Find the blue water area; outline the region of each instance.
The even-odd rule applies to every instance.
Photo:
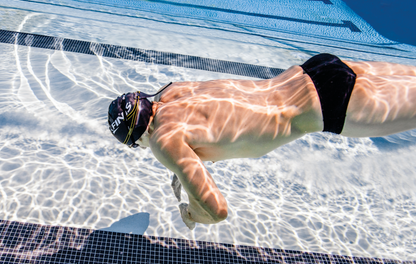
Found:
[[[416,36],[415,32],[416,18],[416,0],[343,0],[351,9],[369,23],[377,31],[382,35],[392,40],[416,46]]]
[[[330,38],[369,43],[385,43],[385,39],[374,33],[370,27],[350,10],[344,8],[344,3],[340,0],[263,0],[259,1],[247,0],[239,1],[237,6],[234,2],[215,0],[204,0],[191,2],[184,0],[154,0],[138,1],[116,0],[65,0],[61,5],[76,10],[98,12],[104,14],[114,14],[132,17],[138,15],[146,18],[169,23],[190,24],[202,27],[220,27],[224,30],[236,30],[245,31],[245,33],[254,32],[258,33],[262,30],[266,30],[270,34],[275,35],[280,32]],[[50,7],[57,6],[56,3],[49,2],[45,4]],[[34,0],[30,2],[39,2]]]

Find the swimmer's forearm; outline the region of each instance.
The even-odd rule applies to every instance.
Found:
[[[182,185],[187,193],[188,194],[189,206],[188,210],[190,219],[198,223],[211,224],[217,223],[227,218],[228,214],[227,202],[220,192],[207,171],[204,174],[211,179],[211,184],[208,184],[209,180],[206,179],[198,181],[197,180],[198,184],[193,184],[186,180],[187,175],[181,175],[177,176],[183,181]]]
[[[218,218],[216,222],[210,214],[208,217],[202,217],[208,213],[204,210],[202,208],[195,200],[194,198],[193,200],[189,194],[188,196],[192,202],[193,206],[191,208],[190,205],[185,203],[180,205],[180,208],[179,206],[181,212],[182,218],[188,219],[193,222],[204,223],[202,224],[207,224],[218,223]],[[182,185],[179,180],[179,179],[176,174],[174,174],[171,186],[174,192],[175,196],[178,200],[179,202],[181,201],[181,197],[180,197]],[[193,230],[194,225],[192,229],[189,225],[188,227]],[[203,214],[200,213],[201,209],[203,212]],[[192,217],[194,215],[195,219]],[[198,210],[196,209],[194,208],[198,208]],[[181,211],[184,210],[183,212]],[[186,221],[188,220],[183,220]]]
[[[227,208],[227,202],[219,190],[211,176],[200,159],[187,143],[182,140],[185,138],[178,133],[169,138],[158,139],[156,131],[156,136],[150,140],[154,140],[150,145],[155,156],[160,162],[177,175],[185,191],[187,192],[189,200],[189,216],[193,221],[201,223],[216,223],[225,219],[228,215]]]
[[[189,197],[189,203],[188,210],[189,218],[193,221],[204,224],[214,224],[222,221],[226,219],[228,213],[226,209],[222,212],[210,212],[205,209],[204,208],[204,203],[201,202],[194,199],[190,196]]]

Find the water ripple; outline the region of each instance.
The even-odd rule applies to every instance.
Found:
[[[150,150],[132,150],[117,143],[109,133],[106,123],[108,103],[121,93],[138,89],[151,93],[169,81],[216,79],[230,76],[210,73],[202,75],[197,70],[179,69],[99,57],[0,44],[0,57],[5,63],[0,65],[0,163],[0,217],[4,219],[56,225],[96,228],[105,228],[122,219],[140,213],[149,213],[149,224],[145,234],[299,250],[324,252],[339,254],[388,258],[415,258],[414,241],[416,218],[416,199],[414,192],[416,185],[414,158],[415,146],[406,142],[414,142],[414,131],[383,138],[401,147],[383,150],[372,138],[350,139],[325,133],[310,134],[258,159],[238,159],[206,164],[213,177],[229,204],[229,218],[218,225],[199,225],[191,233],[183,223],[179,214],[177,201],[170,188],[172,174],[155,159]],[[183,191],[182,200],[188,200]]]

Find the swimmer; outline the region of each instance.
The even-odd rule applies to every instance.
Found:
[[[300,66],[293,66],[280,75],[268,80],[216,80],[201,82],[186,82],[172,83],[161,89],[152,103],[145,98],[153,96],[140,92],[123,94],[111,103],[109,109],[109,127],[113,135],[121,142],[131,147],[150,147],[155,157],[174,174],[172,185],[176,198],[180,201],[180,191],[182,186],[188,195],[189,203],[180,204],[179,209],[184,223],[192,230],[196,223],[211,224],[217,223],[227,218],[227,202],[217,187],[212,177],[204,165],[202,161],[217,161],[235,158],[260,157],[273,150],[306,134],[321,131],[326,131],[349,137],[378,137],[416,128],[416,67],[382,62],[362,62],[342,61],[335,56],[328,54],[318,54]]]

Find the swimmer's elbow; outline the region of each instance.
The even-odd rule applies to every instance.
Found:
[[[224,209],[222,209],[217,213],[215,218],[214,218],[216,222],[216,223],[220,222],[224,220],[228,217],[228,209],[226,208]]]
[[[222,201],[217,201],[214,203],[207,203],[207,201],[205,201],[205,205],[209,205],[207,206],[200,207],[201,210],[204,207],[203,211],[199,211],[199,214],[195,215],[192,215],[195,221],[206,224],[215,224],[225,220],[228,216],[228,208],[227,203],[224,198]],[[200,206],[202,205],[201,203]]]
[[[228,210],[226,209],[224,209],[220,211],[215,213],[211,213],[209,217],[211,219],[207,221],[206,220],[205,224],[216,224],[220,222],[225,220],[228,216]],[[205,222],[200,222],[203,223]]]
[[[211,213],[211,216],[214,222],[217,223],[218,223],[224,220],[228,217],[228,211],[227,204],[224,200],[224,202],[220,204],[215,212],[216,213]]]
[[[223,207],[219,208],[216,210],[206,210],[209,208],[206,208],[202,211],[200,211],[201,207],[199,207],[200,209],[195,211],[195,207],[190,207],[189,209],[190,213],[189,215],[192,221],[193,221],[204,224],[215,224],[225,220],[228,216],[228,211],[227,207]]]

